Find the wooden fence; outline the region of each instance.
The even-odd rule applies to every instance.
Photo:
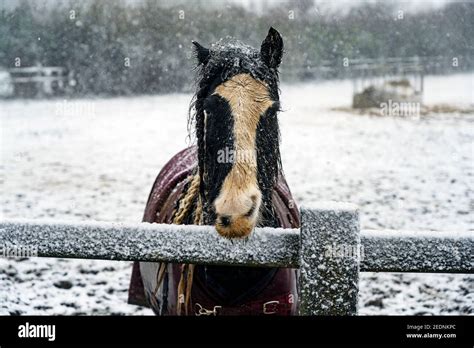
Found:
[[[299,268],[299,311],[301,315],[356,315],[357,311],[360,272],[423,272],[446,273],[474,273],[472,253],[474,249],[474,237],[472,232],[400,231],[360,230],[358,210],[354,205],[342,203],[322,203],[301,208],[301,229],[256,228],[247,242],[234,242],[221,238],[211,226],[174,225],[141,223],[135,224],[92,222],[63,222],[52,220],[0,220],[0,245],[5,250],[21,250],[30,256],[68,258],[147,261],[258,267],[284,267]]]

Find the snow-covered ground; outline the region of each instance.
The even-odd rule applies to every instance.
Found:
[[[351,104],[351,85],[349,81],[330,81],[317,84],[282,86],[282,107],[281,120],[283,164],[292,192],[300,205],[314,201],[331,200],[353,202],[360,206],[362,228],[465,230],[473,230],[473,165],[474,115],[437,114],[419,120],[355,115],[330,109]],[[45,218],[140,222],[149,191],[156,175],[170,157],[188,144],[186,122],[190,94],[92,100],[0,101],[1,151],[0,172],[2,177],[1,194],[3,218]],[[125,304],[131,268],[130,262],[94,261],[31,258],[22,260],[0,259],[0,314],[151,314],[151,310]],[[466,314],[474,312],[474,277],[469,275],[376,274],[366,273],[361,276],[360,314]],[[474,74],[426,77],[425,103],[430,104],[446,103],[473,106]]]

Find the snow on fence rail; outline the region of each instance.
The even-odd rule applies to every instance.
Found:
[[[285,267],[299,268],[300,313],[306,315],[345,315],[357,313],[358,282],[360,271],[390,272],[431,272],[474,273],[472,254],[474,239],[472,233],[386,231],[360,230],[358,212],[355,206],[342,203],[322,203],[301,209],[301,229],[287,229],[257,228],[247,241],[229,241],[218,236],[213,227],[140,223],[134,224],[91,222],[66,222],[39,220],[0,220],[0,247],[3,251],[14,250],[30,251],[30,256],[116,260],[160,261],[203,264]]]

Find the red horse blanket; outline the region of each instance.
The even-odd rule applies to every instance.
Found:
[[[253,291],[245,291],[250,296],[235,296],[236,301],[223,300],[218,294],[214,292],[210,284],[200,278],[198,274],[205,274],[205,266],[197,266],[203,269],[197,269],[191,295],[192,307],[196,315],[208,314],[219,315],[253,315],[266,314],[291,315],[296,313],[297,294],[296,289],[296,269],[279,268],[270,273],[270,278],[263,282]],[[188,178],[193,172],[197,165],[197,154],[196,147],[190,147],[176,154],[163,168],[156,179],[148,199],[144,214],[143,221],[151,223],[172,223],[173,212],[186,184]],[[153,286],[156,276],[155,272],[140,271],[139,262],[134,262],[129,292],[129,303],[138,305],[151,306],[156,313],[167,315],[176,315],[176,307],[177,286],[179,277],[179,265],[173,265],[167,287],[166,298],[167,305],[165,310],[155,308],[156,300],[150,305],[146,299],[145,293],[151,296]],[[300,227],[299,212],[294,202],[284,177],[280,174],[272,195],[272,202],[275,209],[280,226],[284,228],[296,228]],[[237,268],[226,267],[224,272],[233,272]]]

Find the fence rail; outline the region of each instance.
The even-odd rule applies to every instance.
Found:
[[[195,226],[141,223],[135,224],[92,222],[75,223],[71,222],[12,220],[0,222],[0,242],[35,249],[40,257],[51,257],[135,261],[160,261],[186,263],[228,265],[284,267],[298,267],[299,230],[258,228],[248,242],[242,241],[231,242],[220,237],[212,226]]]
[[[290,229],[256,228],[251,238],[247,241],[239,241],[231,242],[219,237],[212,226],[191,226],[141,223],[137,224],[87,222],[12,219],[0,221],[0,246],[20,246],[24,249],[36,250],[38,257],[54,257],[88,259],[184,262],[206,264],[299,268],[300,263],[300,229]],[[360,230],[360,272],[422,272],[473,273],[472,251],[474,247],[474,232],[403,231],[399,230]],[[342,257],[353,250],[328,243],[324,247],[324,253],[331,253],[335,257]]]
[[[389,272],[425,272],[474,273],[472,253],[474,249],[474,234],[469,232],[401,231],[387,230],[383,231],[365,230],[360,231],[358,213],[355,206],[342,203],[322,203],[301,209],[301,229],[287,229],[257,228],[248,240],[232,242],[218,236],[213,227],[140,223],[136,224],[94,222],[64,222],[49,220],[0,220],[0,247],[7,251],[30,251],[30,256],[118,260],[157,261],[203,264],[236,265],[254,267],[291,267],[300,269],[299,288],[301,314],[327,314],[334,315],[357,314],[358,279],[360,271]]]
[[[68,77],[66,69],[63,67],[54,67],[32,66],[30,67],[18,67],[9,69],[8,71],[10,75],[10,81],[14,88],[14,93],[17,95],[24,95],[28,96],[39,95],[52,95],[59,92],[63,92],[67,86],[69,77]]]

